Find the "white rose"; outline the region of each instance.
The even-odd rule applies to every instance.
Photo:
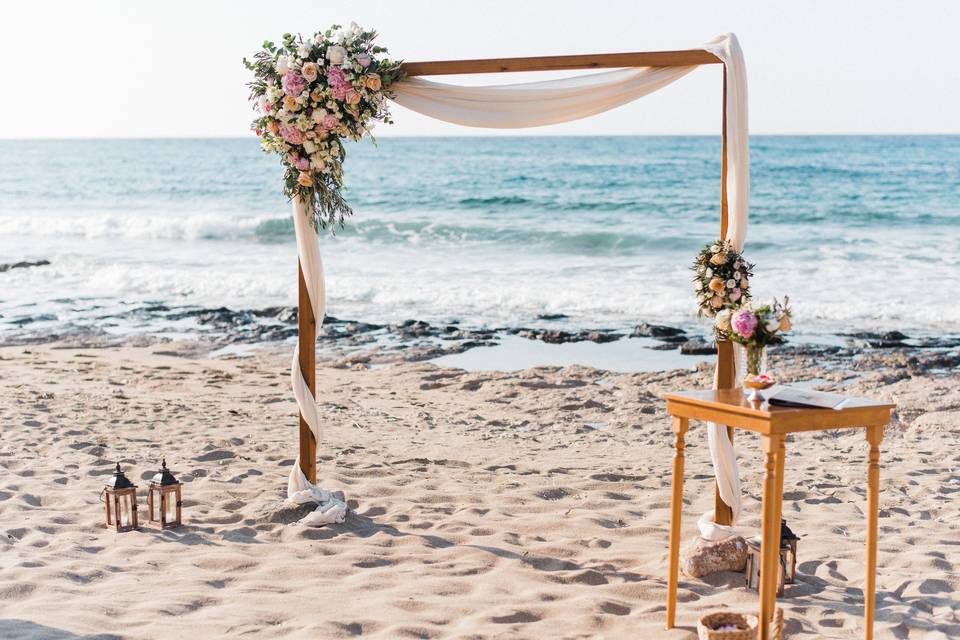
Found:
[[[694,289],[699,292],[702,288],[702,283],[699,279],[694,281]]]
[[[741,275],[739,271],[738,271],[734,273],[733,277],[735,280],[739,280],[741,279]]]
[[[705,276],[708,278],[710,278],[713,276],[713,272],[711,268],[707,268],[705,272]]]
[[[314,109],[312,114],[312,118],[315,123],[319,123],[327,116],[327,111],[323,109]]]
[[[305,59],[309,58],[310,52],[310,47],[305,44],[301,44],[297,50],[297,55],[301,58]]]
[[[736,287],[736,281],[732,279],[726,281],[726,286],[728,289],[732,289]]]
[[[278,74],[282,76],[286,75],[289,70],[289,59],[285,56],[281,56],[276,62],[275,69]]]
[[[334,64],[342,64],[346,56],[347,52],[345,48],[338,45],[327,48],[326,57]]]
[[[731,310],[725,308],[716,313],[715,326],[722,331],[730,331],[731,329],[730,321],[731,317]]]

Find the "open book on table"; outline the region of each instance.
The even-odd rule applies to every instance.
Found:
[[[811,408],[838,409],[850,398],[841,394],[810,390],[780,385],[767,396],[769,404],[777,406]]]

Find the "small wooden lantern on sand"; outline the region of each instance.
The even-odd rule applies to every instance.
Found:
[[[151,480],[148,489],[148,501],[149,521],[154,522],[159,522],[163,529],[179,527],[182,523],[181,519],[182,497],[181,489],[182,485],[173,475],[167,467],[165,459],[163,459],[161,468]]]
[[[794,584],[796,580],[798,537],[786,524],[786,520],[781,520],[780,547],[778,551],[778,565],[777,596],[784,595],[785,585]],[[745,571],[746,586],[750,589],[759,590],[761,547],[759,537],[747,539],[748,553]]]
[[[133,530],[138,528],[136,487],[122,471],[118,461],[111,480],[105,486],[101,494],[104,498],[106,521],[106,527],[115,526],[117,532],[124,532]]]

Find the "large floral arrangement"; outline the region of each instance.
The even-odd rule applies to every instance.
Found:
[[[280,47],[269,41],[250,60],[244,59],[245,66],[254,73],[255,79],[249,83],[251,100],[259,113],[252,125],[265,151],[280,153],[285,170],[284,191],[289,198],[300,197],[308,204],[316,228],[341,226],[352,211],[342,196],[342,164],[345,157],[343,139],[355,141],[369,135],[375,121],[391,123],[387,102],[390,85],[403,77],[400,62],[383,57],[387,50],[373,43],[377,34],[353,24],[347,30],[336,25],[309,38],[285,34]]]
[[[699,305],[699,315],[714,317],[723,309],[737,309],[750,299],[750,280],[753,274],[753,265],[745,260],[730,242],[718,240],[705,246],[698,254],[692,267],[694,274],[693,282]]]
[[[759,373],[760,358],[764,348],[771,344],[777,344],[784,341],[782,334],[792,329],[792,322],[788,296],[781,303],[775,299],[768,303],[757,306],[752,303],[747,303],[739,310],[723,309],[717,313],[715,319],[715,328],[719,339],[731,340],[747,347],[747,372],[754,375]]]

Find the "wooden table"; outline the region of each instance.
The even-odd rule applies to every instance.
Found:
[[[675,623],[683,484],[685,434],[691,419],[711,422],[760,433],[765,471],[763,484],[759,606],[761,625],[760,640],[767,640],[776,601],[786,435],[790,433],[843,428],[864,428],[869,445],[867,513],[865,610],[865,639],[872,640],[875,609],[879,476],[879,447],[894,404],[859,398],[850,398],[838,409],[789,408],[749,402],[739,388],[664,394],[668,413],[672,416],[675,441],[672,482],[671,523],[669,538],[669,565],[666,628],[671,630]]]

